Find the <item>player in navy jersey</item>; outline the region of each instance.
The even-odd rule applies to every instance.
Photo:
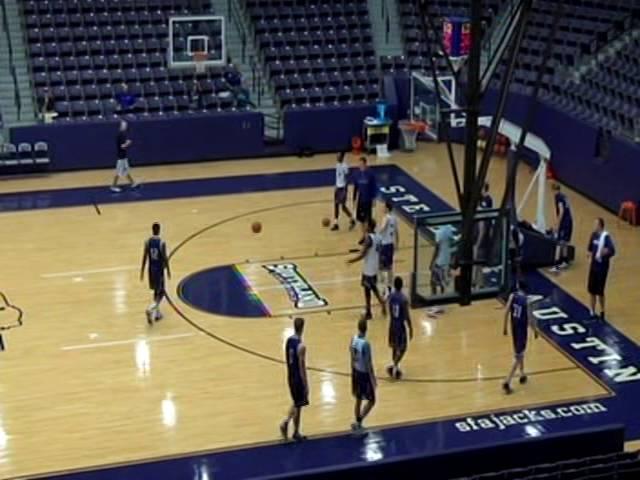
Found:
[[[347,192],[349,180],[349,166],[345,161],[344,163],[345,152],[340,152],[338,155],[335,171],[334,209],[334,222],[331,231],[335,231],[339,230],[338,220],[341,209],[350,220],[349,229],[352,230],[355,226],[355,220],[352,213],[346,205],[347,197]]]
[[[524,369],[524,360],[528,337],[528,330],[531,325],[537,337],[538,335],[534,325],[529,323],[528,306],[528,300],[526,292],[526,287],[523,282],[518,282],[517,290],[511,294],[506,305],[504,321],[503,334],[508,336],[508,327],[511,326],[511,335],[513,344],[515,359],[512,368],[503,385],[503,389],[506,394],[512,394],[511,381],[518,368],[520,371],[520,384],[524,384],[528,381]]]
[[[410,316],[409,303],[407,297],[402,291],[403,285],[403,281],[401,277],[395,277],[394,282],[394,291],[389,295],[388,302],[388,308],[390,316],[389,333],[389,346],[392,350],[392,358],[393,364],[387,368],[387,373],[392,377],[396,379],[400,379],[402,375],[399,364],[406,352],[408,343],[413,337],[413,329]],[[407,329],[409,334],[407,340]]]
[[[362,241],[366,235],[369,222],[373,217],[373,203],[375,200],[378,192],[376,178],[372,170],[368,168],[367,162],[367,158],[363,156],[359,161],[359,171],[354,174],[354,202],[356,206],[356,220],[361,223],[363,236]]]
[[[566,195],[562,192],[559,183],[554,183],[552,188],[555,191],[554,198],[556,217],[556,237],[558,244],[558,259],[557,264],[550,271],[556,274],[569,266],[569,258],[568,251],[573,229],[572,211]]]
[[[352,393],[355,399],[355,406],[354,410],[355,420],[351,427],[354,432],[361,432],[363,428],[362,423],[371,411],[376,402],[376,391],[377,384],[373,367],[372,353],[370,344],[366,337],[367,329],[367,320],[361,319],[358,323],[358,334],[353,337],[350,346],[350,351],[352,371]],[[362,404],[363,400],[367,402],[363,408]]]
[[[153,302],[146,311],[147,321],[150,324],[161,319],[163,314],[160,311],[159,306],[165,294],[165,269],[169,278],[171,278],[171,274],[169,264],[169,259],[167,253],[166,244],[160,237],[160,233],[161,227],[159,223],[152,224],[152,236],[145,242],[140,275],[140,280],[143,281],[145,267],[148,260],[148,273],[149,287],[153,292]]]
[[[294,334],[287,339],[285,345],[285,353],[287,368],[287,377],[289,389],[292,400],[292,405],[287,416],[280,425],[281,436],[286,440],[288,437],[288,427],[290,422],[293,422],[294,430],[292,437],[293,440],[300,441],[307,438],[300,434],[300,427],[301,409],[309,404],[308,397],[308,386],[306,366],[306,347],[302,341],[302,337],[304,328],[304,319],[299,317],[294,319]]]
[[[596,306],[596,299],[599,300],[601,309],[600,316],[600,320],[605,321],[605,290],[610,264],[610,260],[616,253],[615,245],[611,236],[605,229],[604,219],[598,217],[595,221],[595,228],[591,235],[587,249],[590,262],[588,281],[588,291],[590,295],[590,314],[592,319],[597,318],[595,310]]]

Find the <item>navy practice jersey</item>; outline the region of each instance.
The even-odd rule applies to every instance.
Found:
[[[559,215],[560,213],[560,206],[564,207],[563,208],[563,216],[561,220],[562,224],[567,224],[572,222],[572,215],[568,200],[565,194],[561,192],[557,192],[554,199],[555,201],[556,214]]]
[[[157,236],[153,236],[148,239],[146,247],[149,261],[149,270],[159,271],[163,271],[166,265],[166,261],[165,254],[166,248],[163,240]]]
[[[287,340],[285,346],[285,352],[287,364],[288,378],[290,382],[302,382],[302,373],[300,367],[299,348],[302,343],[302,341],[300,337],[296,335],[292,335]]]
[[[389,301],[390,321],[390,325],[393,330],[399,330],[403,329],[407,318],[408,308],[408,301],[405,295],[401,292],[394,291],[389,296],[388,303]]]
[[[527,295],[523,293],[517,292],[513,294],[511,306],[511,327],[514,346],[516,353],[521,353],[526,347],[528,331],[528,304]]]

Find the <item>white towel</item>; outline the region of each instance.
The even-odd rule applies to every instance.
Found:
[[[603,231],[600,235],[599,239],[598,240],[598,244],[595,257],[599,263],[602,259],[603,250],[605,247],[605,243],[606,239],[609,234],[605,231]]]

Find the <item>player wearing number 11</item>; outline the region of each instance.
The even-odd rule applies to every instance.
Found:
[[[160,237],[160,232],[161,228],[159,223],[152,224],[152,236],[145,242],[140,275],[141,282],[144,277],[144,272],[147,261],[149,262],[148,271],[149,288],[153,291],[153,302],[146,311],[147,321],[149,325],[162,318],[159,306],[165,294],[165,282],[164,273],[166,269],[169,278],[171,278],[168,255],[167,254],[166,244]]]

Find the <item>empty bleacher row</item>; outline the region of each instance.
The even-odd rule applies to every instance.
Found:
[[[29,143],[22,143],[15,145],[10,143],[0,144],[0,173],[13,167],[47,166],[50,162],[48,144],[44,142],[38,142],[33,145]]]
[[[167,65],[168,19],[172,15],[211,14],[210,2],[203,0],[79,0],[31,0],[22,3],[28,44],[31,70],[37,98],[40,104],[47,93],[53,97],[53,107],[59,119],[93,119],[110,116],[122,110],[117,100],[122,93],[134,96],[137,100],[126,113],[146,115],[228,110],[234,108],[234,102],[227,96],[219,94],[227,90],[221,69],[211,69],[196,76],[192,70],[169,69]],[[185,48],[178,40],[175,49]]]
[[[550,94],[551,100],[570,111],[576,116],[598,124],[616,133],[622,133],[633,138],[637,137],[640,132],[640,61],[636,53],[640,47],[640,38],[635,38],[626,45],[617,55],[604,59],[577,80],[570,79],[561,87],[553,86]]]
[[[357,102],[369,102],[378,98],[380,82],[366,0],[344,1],[324,1],[318,5],[308,2],[257,0],[245,0],[244,4],[246,15],[252,27],[261,61],[280,107],[284,108],[292,106],[307,107],[317,105]]]
[[[552,57],[546,67],[543,83],[550,90],[552,85],[562,83],[559,73],[574,67],[580,58],[591,51],[598,40],[617,24],[630,16],[633,11],[633,0],[614,0],[605,3],[588,0],[571,0],[564,4],[558,24],[558,30],[553,40]],[[533,10],[527,25],[527,30],[517,59],[513,89],[525,93],[530,93],[536,81],[539,66],[542,61],[545,47],[552,30],[554,16],[557,6],[557,1],[541,0],[533,3]],[[497,85],[506,71],[506,59],[497,70],[494,84]]]
[[[640,476],[640,461],[638,457],[638,452],[621,452],[607,455],[570,460],[551,464],[537,465],[529,467],[479,475],[457,480],[637,480]]]

